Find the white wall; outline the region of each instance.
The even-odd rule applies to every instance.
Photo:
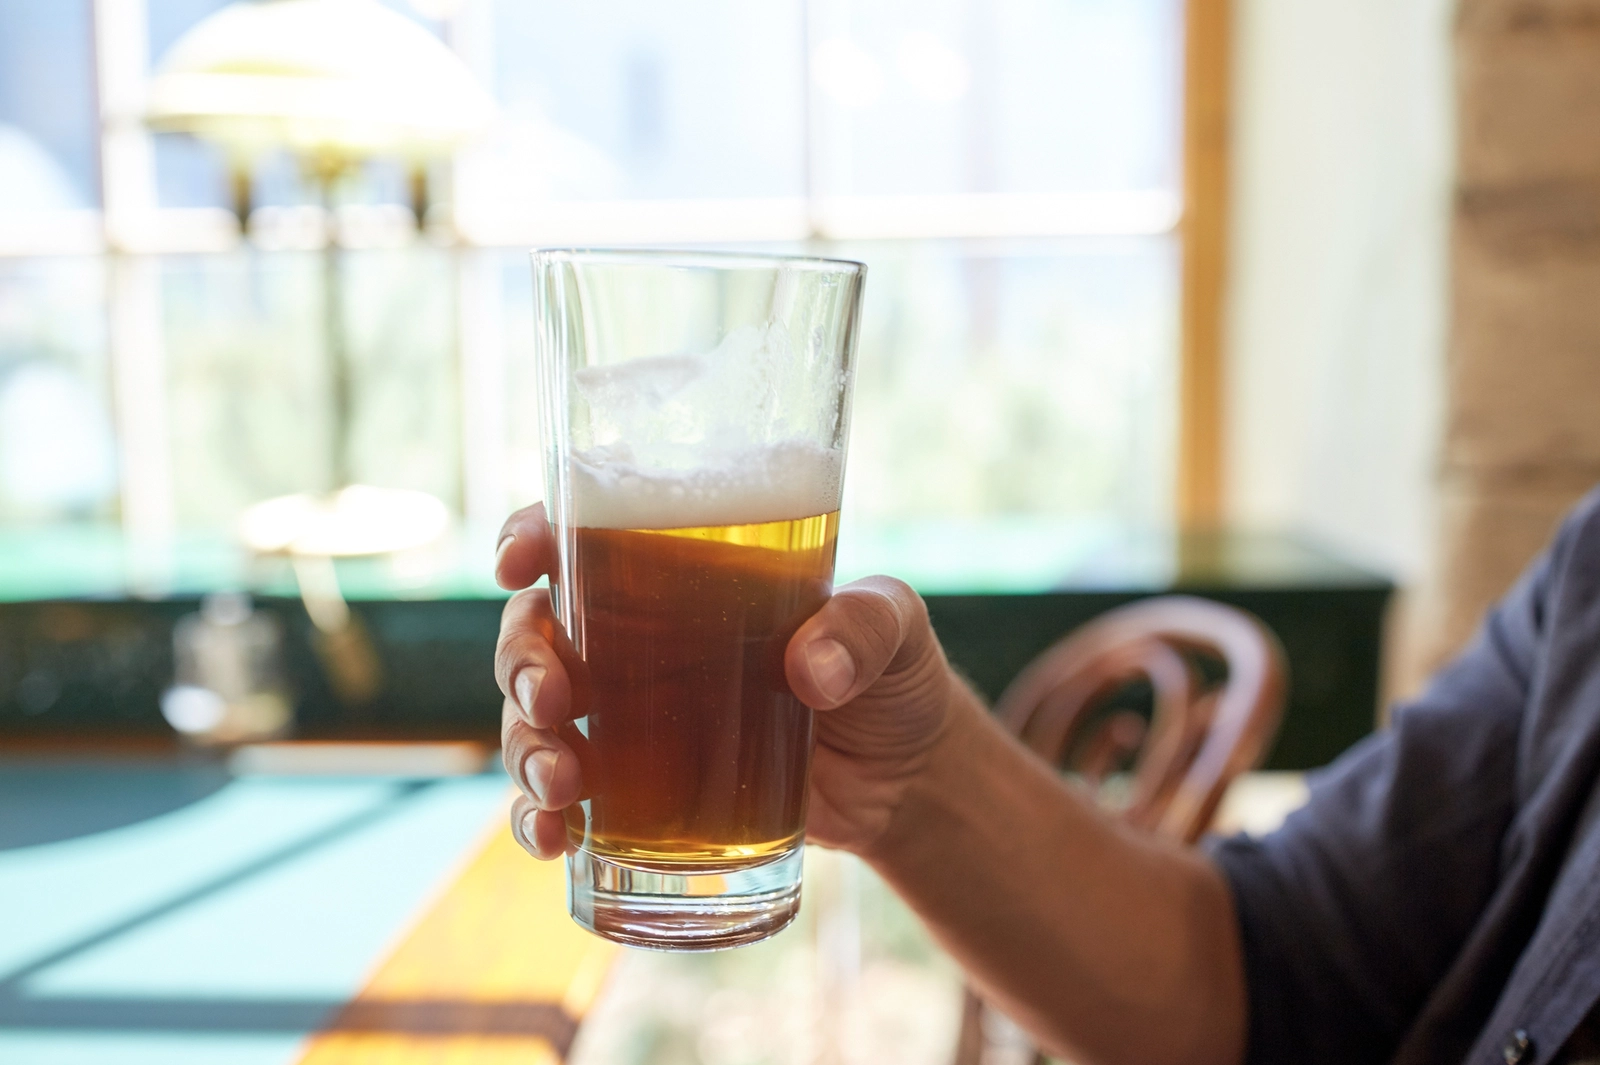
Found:
[[[1234,521],[1248,526],[1297,530],[1409,582],[1423,575],[1430,561],[1432,484],[1442,396],[1448,225],[1452,157],[1451,0],[1236,0],[1233,214],[1228,345],[1229,504]]]

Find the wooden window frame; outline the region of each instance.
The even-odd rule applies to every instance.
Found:
[[[1225,311],[1229,209],[1229,154],[1232,33],[1232,0],[1186,0],[1184,66],[1183,205],[1180,232],[1182,266],[1180,332],[1178,453],[1176,457],[1177,516],[1182,527],[1202,529],[1220,526],[1226,520]]]

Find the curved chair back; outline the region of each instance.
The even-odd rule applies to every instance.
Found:
[[[1056,765],[1067,757],[1090,785],[1097,788],[1108,771],[1138,750],[1129,802],[1121,814],[1130,824],[1182,842],[1193,842],[1207,829],[1231,780],[1260,761],[1280,722],[1287,685],[1287,670],[1281,644],[1257,618],[1239,609],[1191,596],[1166,596],[1140,601],[1108,612],[1076,630],[1038,656],[1005,691],[995,708],[996,715],[1033,750]],[[1092,712],[1106,698],[1140,676],[1149,680],[1154,696],[1154,711],[1147,738],[1141,717],[1123,711],[1095,723]],[[1193,662],[1194,655],[1213,657],[1226,669],[1221,684],[1207,689]]]

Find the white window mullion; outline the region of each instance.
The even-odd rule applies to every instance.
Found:
[[[114,251],[140,246],[143,232],[150,228],[157,205],[153,145],[143,121],[148,73],[148,42],[146,0],[94,0],[95,54],[101,139],[101,177],[103,209],[108,246]]]
[[[506,516],[510,493],[508,412],[509,403],[506,342],[502,322],[505,311],[498,255],[490,250],[460,249],[455,254],[457,283],[456,290],[459,353],[462,483],[462,502],[467,532],[487,545]]]
[[[120,458],[122,521],[136,578],[161,584],[163,559],[176,523],[170,435],[167,420],[167,382],[162,316],[161,265],[158,259],[141,256],[113,255],[109,261],[108,306],[113,397]]]
[[[468,535],[487,546],[505,517],[511,494],[509,460],[507,351],[503,326],[504,298],[497,253],[471,247],[469,242],[454,252],[461,444],[462,508]],[[450,20],[449,43],[484,85],[493,85],[493,15],[490,0],[467,0]],[[462,194],[471,195],[477,185],[472,178],[473,167],[483,165],[470,147],[458,153],[453,162],[452,191],[457,222],[470,225],[470,204],[463,219]]]
[[[101,173],[105,240],[110,253],[107,313],[112,382],[120,458],[122,517],[135,579],[158,585],[163,575],[159,568],[176,523],[162,312],[161,266],[157,259],[129,253],[146,244],[157,222],[153,145],[142,120],[148,69],[147,11],[144,0],[94,0],[95,50],[101,130]]]

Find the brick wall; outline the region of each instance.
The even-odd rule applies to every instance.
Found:
[[[1461,0],[1456,31],[1458,122],[1458,178],[1453,221],[1451,315],[1445,433],[1441,454],[1436,572],[1418,601],[1418,641],[1407,674],[1418,677],[1466,641],[1484,611],[1544,545],[1567,508],[1600,478],[1600,0]]]

